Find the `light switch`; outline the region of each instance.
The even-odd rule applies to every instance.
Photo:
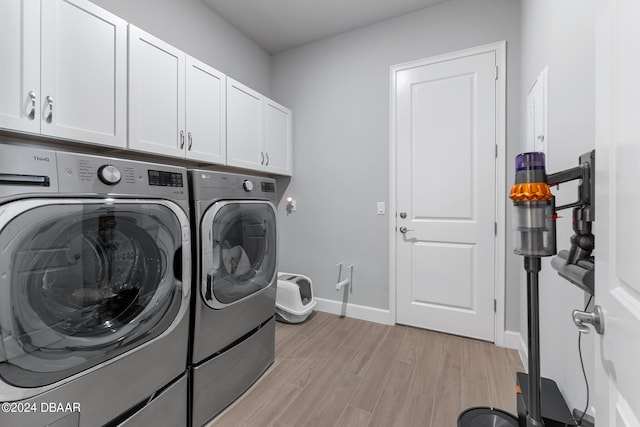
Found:
[[[377,214],[380,215],[384,215],[385,213],[385,202],[377,202]]]

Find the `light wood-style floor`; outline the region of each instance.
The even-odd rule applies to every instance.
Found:
[[[493,406],[515,413],[515,372],[524,370],[517,353],[488,343],[399,325],[389,326],[318,312],[304,324],[295,325],[277,324],[275,363],[242,397],[209,423],[207,427],[233,426],[282,427],[316,426],[320,427],[343,426],[455,427],[458,415],[463,409],[474,406]]]

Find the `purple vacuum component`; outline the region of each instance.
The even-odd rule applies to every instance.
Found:
[[[529,152],[525,153],[522,153],[516,156],[515,163],[516,161],[516,172],[526,170],[545,169],[545,154],[541,152]]]

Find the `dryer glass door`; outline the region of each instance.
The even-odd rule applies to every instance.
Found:
[[[52,199],[15,201],[0,207],[0,359],[0,376],[5,382],[18,387],[39,387],[57,382],[108,360],[158,336],[172,325],[183,305],[182,262],[182,230],[187,217],[174,203],[166,202],[92,201]],[[181,212],[184,217],[180,220],[176,213]]]
[[[275,279],[277,266],[276,245],[276,223],[275,208],[272,203],[264,201],[227,201],[215,203],[205,214],[202,223],[202,256],[203,272],[202,295],[205,302],[213,308],[222,308],[248,298],[272,285]]]

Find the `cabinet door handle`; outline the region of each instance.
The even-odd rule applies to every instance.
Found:
[[[191,132],[188,132],[187,137],[188,135],[188,150],[191,151],[192,147],[192,145],[193,141]]]
[[[261,151],[261,165],[264,165],[265,157],[264,152]]]
[[[265,166],[268,166],[269,164],[269,158],[268,151],[266,154],[265,152],[266,160]]]
[[[180,130],[180,149],[183,149],[185,144],[185,138],[184,131],[182,130]]]
[[[28,94],[30,98],[31,107],[31,111],[29,112],[27,116],[29,120],[34,120],[35,116],[36,108],[36,96],[34,92],[30,91]]]
[[[53,103],[54,101],[52,97],[51,96],[47,96],[46,98],[49,110],[49,112],[46,118],[46,120],[48,123],[52,123],[53,119]]]

